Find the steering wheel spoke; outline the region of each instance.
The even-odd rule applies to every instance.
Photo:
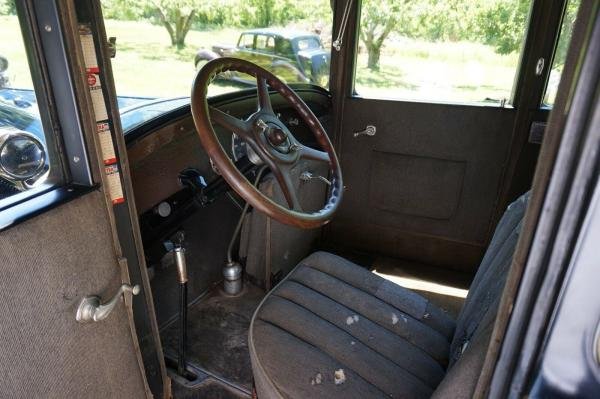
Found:
[[[240,137],[245,139],[250,137],[251,125],[247,122],[237,118],[218,109],[214,107],[209,107],[209,111],[210,119],[219,125],[231,131]]]
[[[298,199],[296,185],[294,184],[290,168],[287,166],[279,166],[275,168],[272,168],[272,172],[276,178],[284,196],[288,204],[289,208],[295,211],[302,212],[302,208]]]
[[[274,114],[270,98],[268,86],[266,78],[259,75],[257,77],[257,85],[258,103],[259,111],[265,112],[267,113]]]
[[[298,143],[299,147],[299,154],[301,158],[306,159],[330,163],[330,158],[328,153],[323,151],[317,150],[307,146]]]

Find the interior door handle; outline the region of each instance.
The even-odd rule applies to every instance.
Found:
[[[376,126],[372,125],[367,125],[365,129],[361,131],[354,132],[353,137],[366,136],[375,136],[376,132]]]
[[[132,286],[128,284],[122,284],[116,294],[108,302],[101,304],[101,298],[97,296],[87,296],[82,299],[78,307],[76,315],[76,320],[83,323],[95,321],[94,322],[105,320],[114,309],[118,303],[121,296],[126,293],[130,293],[133,295],[137,295],[140,291],[140,286],[138,285]]]

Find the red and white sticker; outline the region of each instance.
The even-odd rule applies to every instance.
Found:
[[[99,76],[93,73],[91,76],[93,76],[95,81],[95,86],[88,86],[90,91],[90,95],[91,97],[96,121],[98,122],[107,120],[108,116],[106,106],[104,101],[104,97],[102,88],[100,84]],[[88,73],[88,83],[92,80],[89,76],[90,76]]]
[[[117,162],[115,153],[113,141],[108,121],[102,122],[97,122],[97,132],[101,149],[102,156],[104,165],[109,165]]]
[[[109,197],[113,205],[119,204],[125,201],[121,184],[120,178],[120,174],[119,169],[117,164],[105,166],[105,171],[107,179],[107,186]]]
[[[95,118],[96,122],[107,120],[108,116],[99,75],[99,70],[93,36],[90,27],[86,25],[80,25],[79,30],[79,35],[83,53],[86,72],[86,80],[89,88],[94,110]]]
[[[109,119],[100,78],[100,71],[98,65],[92,32],[89,26],[85,25],[80,25],[79,30],[80,40],[84,58],[86,73],[86,79],[92,102],[96,124],[96,133],[97,133],[106,176],[106,189],[113,205],[122,203],[125,201],[121,184],[119,166],[118,166],[112,134],[108,120]]]
[[[84,61],[86,69],[90,69],[94,72],[98,73],[98,64],[94,44],[92,32],[90,27],[86,25],[80,25],[79,28],[80,39],[83,53]]]

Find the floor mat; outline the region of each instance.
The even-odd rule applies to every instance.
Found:
[[[211,374],[227,381],[231,384],[239,387],[246,391],[250,391],[252,387],[252,374],[247,339],[252,314],[265,294],[262,290],[246,282],[242,295],[231,297],[224,295],[220,288],[216,289],[207,297],[190,307],[188,311],[188,332],[187,361]],[[177,353],[179,330],[177,320],[161,332],[161,336],[166,352]]]

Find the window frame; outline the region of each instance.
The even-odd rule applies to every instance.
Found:
[[[242,33],[239,38],[237,47],[240,49],[247,50],[252,50],[255,48],[256,40],[256,34],[252,33]],[[250,47],[248,47],[243,43],[245,43],[244,38],[246,37],[250,37],[251,39],[251,43],[252,43]]]
[[[79,106],[75,92],[72,71],[69,62],[74,57],[68,53],[63,31],[64,27],[60,12],[55,1],[35,0],[16,1],[17,16],[24,43],[39,111],[40,119],[46,138],[47,151],[54,155],[53,167],[58,167],[63,178],[55,185],[39,191],[33,191],[31,196],[22,196],[0,208],[0,232],[19,223],[91,191],[97,187],[92,173]],[[56,99],[61,100],[58,108]]]
[[[553,110],[554,104],[548,104],[544,103],[544,99],[546,95],[550,81],[551,74],[556,55],[558,49],[558,45],[561,38],[562,29],[565,17],[566,17],[568,4],[571,0],[565,0],[564,2],[557,33],[553,47],[551,55],[548,59],[548,63],[547,66],[548,72],[545,77],[545,81],[543,87],[542,93],[539,104],[539,109],[548,111]],[[560,76],[562,78],[562,71]],[[568,40],[571,41],[572,37]],[[581,2],[579,6],[581,8]]]
[[[526,72],[525,69],[530,50],[529,42],[534,31],[533,25],[537,25],[538,21],[534,20],[534,11],[541,6],[536,0],[531,0],[530,6],[523,35],[523,40],[519,53],[519,59],[516,66],[510,95],[506,102],[469,102],[447,101],[430,99],[426,100],[405,98],[383,97],[364,97],[356,91],[356,76],[357,70],[358,52],[360,44],[360,29],[362,17],[362,6],[363,0],[356,0],[354,22],[353,44],[351,54],[351,70],[349,76],[349,88],[346,96],[349,98],[361,99],[375,101],[389,101],[401,103],[430,104],[438,104],[456,106],[489,107],[504,109],[517,109],[520,97],[520,93],[521,89],[520,85]],[[545,68],[544,73],[549,69]],[[352,27],[348,25],[348,30]]]

